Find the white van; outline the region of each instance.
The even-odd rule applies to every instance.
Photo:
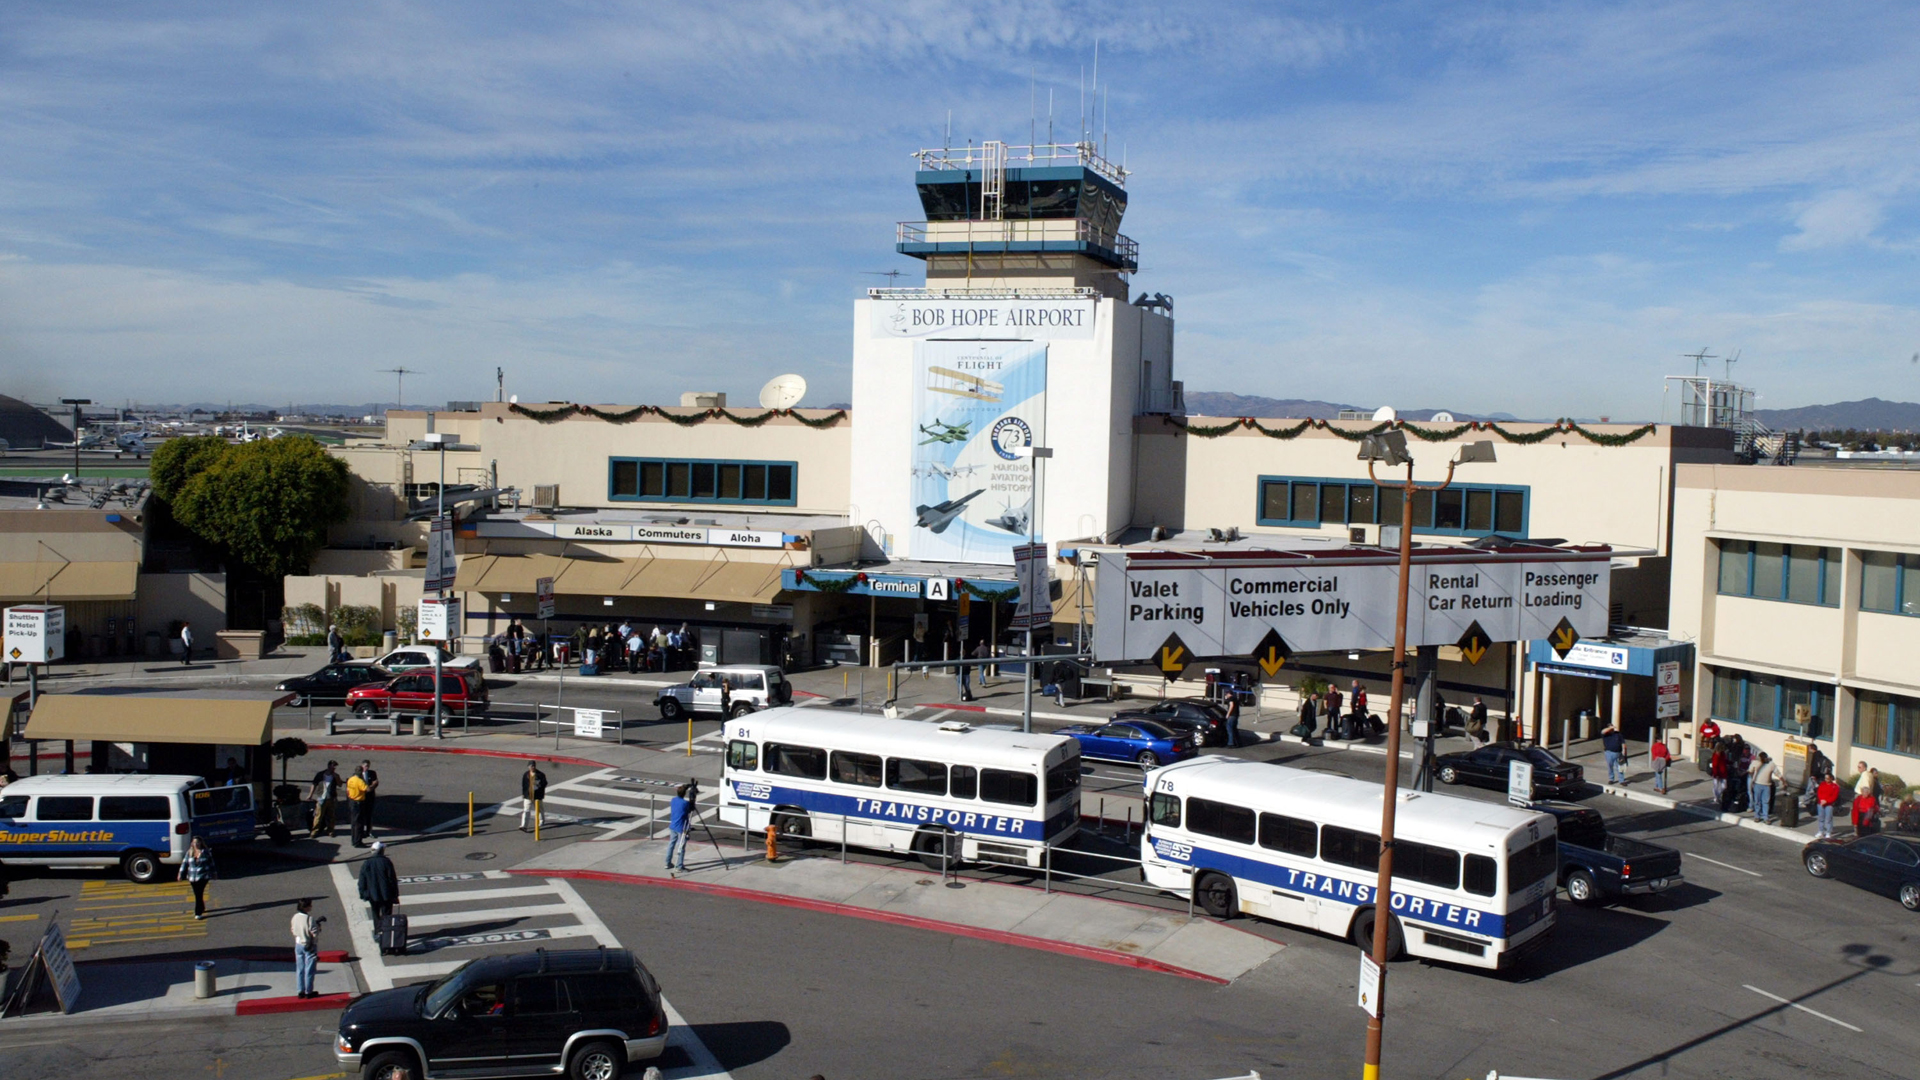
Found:
[[[756,710],[791,703],[793,691],[781,668],[771,665],[733,665],[701,669],[687,684],[661,689],[656,699],[663,721],[677,721],[689,712],[722,714],[722,685],[727,689],[727,717],[737,717]]]
[[[128,879],[144,884],[160,879],[162,865],[178,865],[193,835],[212,845],[252,839],[256,826],[252,788],[245,785],[212,787],[195,775],[33,775],[0,788],[0,861],[12,866],[41,866],[62,868],[119,867]]]

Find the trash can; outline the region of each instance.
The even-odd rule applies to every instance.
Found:
[[[199,999],[206,999],[215,996],[215,961],[204,960],[195,963],[195,997]]]
[[[396,631],[383,631],[382,638],[382,651],[383,655],[394,650],[398,644],[398,636]]]
[[[1781,825],[1794,830],[1799,827],[1801,806],[1798,792],[1783,784],[1778,787],[1777,808]]]

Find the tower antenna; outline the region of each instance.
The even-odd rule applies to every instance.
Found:
[[[1029,162],[1033,160],[1034,144],[1037,140],[1037,68],[1030,68],[1030,119]]]
[[[1080,134],[1079,141],[1084,143],[1086,139],[1086,94],[1087,86],[1085,65],[1083,64],[1080,70]]]
[[[1695,354],[1682,354],[1683,358],[1692,359],[1695,364],[1694,376],[1698,377],[1701,373],[1702,366],[1705,361],[1718,358],[1703,348]]]
[[[404,375],[409,374],[418,374],[423,372],[416,369],[406,369],[402,367],[397,367],[393,369],[381,369],[382,373],[395,373],[397,378],[396,395],[396,408],[404,408]]]
[[[1099,88],[1098,73],[1100,40],[1096,36],[1091,87],[1093,100],[1092,105],[1094,112],[1092,119],[1092,128],[1097,130],[1099,123]]]
[[[1054,91],[1050,86],[1049,95],[1049,131],[1048,144],[1051,145],[1054,141]]]

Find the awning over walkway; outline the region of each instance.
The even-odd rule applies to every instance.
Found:
[[[561,595],[674,598],[734,602],[768,603],[781,591],[781,565],[720,558],[707,559],[586,557],[568,558],[539,554],[469,556],[461,561],[454,588],[494,594],[533,593],[538,577],[549,576],[555,578],[554,591]]]
[[[12,603],[45,599],[51,602],[93,600],[134,600],[136,593],[139,565],[136,561],[68,562],[46,560],[38,561],[0,562],[0,601]]]
[[[292,699],[292,693],[206,690],[202,691],[100,691],[41,695],[23,734],[26,739],[151,743],[181,743],[255,746],[272,742],[272,707]]]

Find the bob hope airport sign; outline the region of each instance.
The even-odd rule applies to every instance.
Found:
[[[1251,655],[1268,631],[1277,631],[1294,653],[1393,647],[1399,557],[1395,551],[1344,548],[1315,551],[1136,552],[1103,559],[1098,572],[1094,644],[1099,663],[1146,661],[1175,632],[1194,657]],[[1584,636],[1604,637],[1609,624],[1610,548],[1600,546],[1553,548],[1529,546],[1506,549],[1435,548],[1414,551],[1408,617],[1408,646],[1455,644],[1476,621],[1492,641],[1544,639],[1563,616]]]

